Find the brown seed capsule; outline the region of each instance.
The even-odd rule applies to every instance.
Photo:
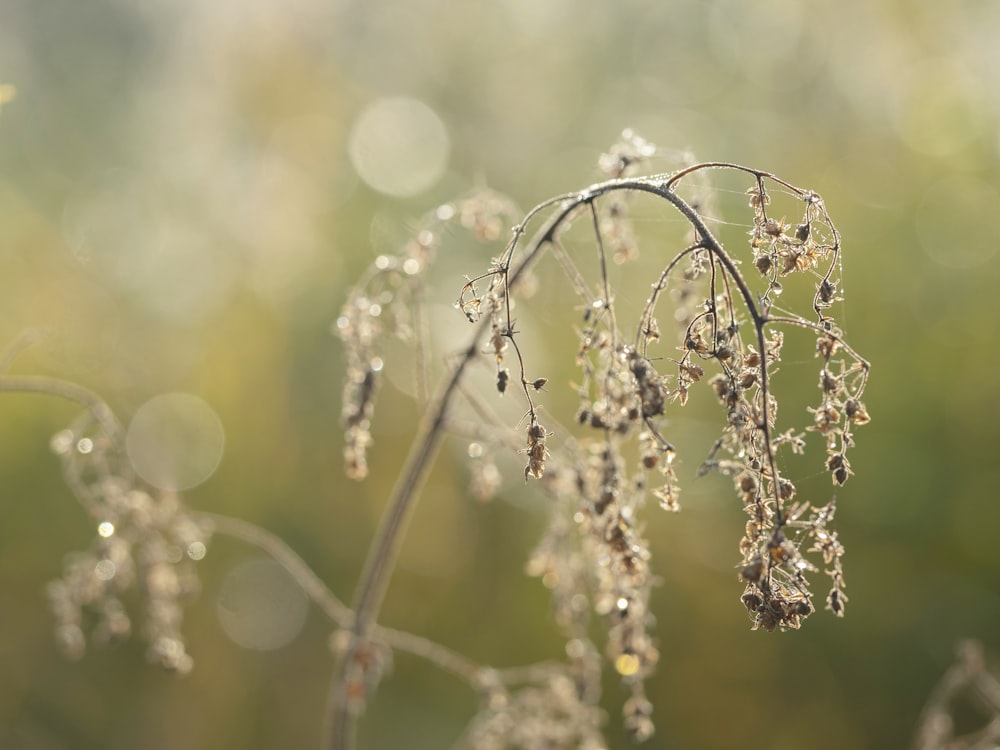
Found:
[[[864,404],[858,400],[853,398],[847,400],[844,405],[845,411],[848,417],[858,425],[866,424],[870,421],[870,417]]]
[[[759,611],[763,603],[762,597],[752,589],[747,591],[742,595],[741,600],[750,613],[755,613]]]
[[[497,389],[501,395],[505,393],[510,375],[508,368],[504,368],[499,370],[497,380]]]
[[[765,568],[763,561],[760,557],[756,557],[741,568],[740,574],[741,580],[757,583],[761,578],[764,572]]]
[[[765,221],[763,225],[763,231],[770,236],[779,237],[784,231],[785,227],[783,222],[772,218]]]
[[[794,484],[790,481],[781,477],[778,482],[778,493],[780,498],[784,500],[789,500],[794,496],[796,489]]]
[[[829,359],[838,350],[838,343],[832,337],[824,336],[817,339],[817,353],[826,359]]]
[[[836,377],[828,370],[824,368],[820,373],[820,386],[826,393],[833,394],[837,393],[840,389],[840,380]]]
[[[755,493],[759,487],[757,481],[750,473],[743,473],[740,478],[740,489],[746,493]]]
[[[804,599],[800,599],[791,603],[789,606],[789,613],[793,615],[804,617],[812,613],[812,607],[808,601]]]
[[[758,271],[763,275],[767,275],[772,267],[772,261],[769,255],[760,255],[755,259],[754,264]]]
[[[834,589],[830,591],[827,601],[829,608],[836,616],[843,616],[844,606],[843,597],[837,589]]]

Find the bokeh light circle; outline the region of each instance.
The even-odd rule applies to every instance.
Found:
[[[137,410],[129,426],[126,438],[126,447],[129,458],[136,472],[152,486],[166,490],[186,490],[204,482],[214,473],[222,457],[224,445],[224,431],[221,421],[212,408],[202,399],[192,394],[182,393],[168,393],[150,399]]]
[[[989,96],[976,77],[956,58],[927,59],[918,63],[908,72],[908,79],[901,89],[895,109],[896,127],[901,139],[908,147],[921,154],[939,157],[948,157],[959,153],[989,130],[990,124],[980,103]]]
[[[449,135],[439,116],[427,105],[419,100],[403,97],[389,97],[376,100],[360,114],[353,126],[348,143],[349,157],[360,178],[376,191],[396,197],[406,197],[416,195],[432,187],[443,175],[447,165],[450,147]]]
[[[254,560],[242,564],[229,573],[222,585],[217,603],[217,613],[221,627],[232,641],[244,648],[255,650],[274,650],[287,645],[296,638],[304,626],[308,612],[308,600],[300,587],[279,564],[271,560]]]

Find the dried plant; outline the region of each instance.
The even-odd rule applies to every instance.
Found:
[[[855,428],[870,421],[863,397],[870,366],[847,342],[831,311],[841,299],[841,240],[821,197],[762,171],[725,163],[689,163],[675,171],[648,177],[632,176],[661,151],[630,131],[601,161],[607,180],[539,204],[514,226],[510,241],[484,272],[467,279],[455,304],[474,327],[470,345],[460,352],[429,409],[364,570],[355,603],[352,633],[331,690],[330,747],[351,747],[355,717],[374,683],[365,657],[405,525],[434,452],[447,431],[475,438],[469,453],[478,461],[502,421],[463,385],[474,363],[485,361],[495,368],[496,391],[520,397],[524,481],[537,480],[552,499],[550,525],[527,569],[552,589],[557,623],[565,633],[580,706],[571,708],[558,695],[559,680],[532,686],[532,712],[517,697],[488,703],[470,731],[484,747],[587,747],[594,723],[583,719],[598,695],[596,649],[587,636],[591,611],[606,620],[605,655],[632,694],[624,705],[625,725],[635,740],[653,735],[652,708],[642,687],[660,657],[649,628],[652,577],[642,518],[648,492],[664,510],[678,511],[680,490],[674,464],[677,451],[669,435],[667,411],[686,404],[690,390],[705,381],[723,408],[722,430],[701,468],[730,476],[748,519],[738,550],[743,602],[756,630],[796,628],[815,608],[808,576],[821,570],[831,579],[825,607],[842,617],[846,601],[842,546],[833,527],[834,499],[819,503],[798,500],[795,485],[782,470],[784,455],[809,451],[806,431],[819,433],[820,462],[838,487],[852,474],[848,457]],[[550,378],[532,367],[515,309],[536,285],[529,278],[544,256],[553,258],[582,311],[576,334],[577,396],[576,433],[542,412],[541,398]],[[664,242],[679,241],[679,250],[668,252],[640,314],[628,320],[613,288],[610,266],[636,260],[640,249],[627,198],[640,193],[666,203],[686,221],[687,237],[657,239],[658,254]],[[367,373],[381,369],[381,355],[356,343],[365,330],[380,324],[378,311],[350,302],[337,324],[350,350],[348,381],[357,384],[345,409],[348,471],[357,475],[357,445],[367,445],[374,390]],[[820,394],[803,427],[778,430],[774,381],[787,331],[813,337]],[[750,272],[717,238],[708,205],[707,174],[712,169],[745,175]],[[501,741],[497,726],[528,728],[547,710],[536,701],[548,701],[551,711],[577,714],[574,727],[589,727],[587,735],[555,739],[540,730]],[[812,301],[807,317],[782,309],[776,300],[798,276]],[[770,209],[776,195],[797,205],[800,215],[790,223]],[[490,194],[470,200],[506,217],[512,204]],[[476,431],[457,415],[463,407],[491,429]],[[376,263],[388,274],[407,263],[406,256]],[[439,219],[463,213],[447,205],[433,214]],[[662,332],[680,320],[675,336]],[[357,438],[358,414],[366,430]]]
[[[1000,742],[1000,680],[986,669],[982,645],[973,641],[965,641],[958,645],[955,664],[948,669],[934,689],[922,714],[914,744],[914,750],[993,750]],[[955,715],[963,704],[967,704],[981,717],[976,727],[960,730],[956,726]]]
[[[841,299],[841,238],[820,196],[763,171],[726,163],[696,163],[689,155],[664,152],[630,131],[599,162],[605,180],[543,202],[521,217],[512,200],[486,189],[435,209],[397,255],[380,255],[351,292],[333,328],[343,341],[347,364],[342,412],[346,474],[364,480],[387,339],[408,343],[415,353],[416,391],[425,412],[372,545],[351,608],[340,601],[293,550],[267,531],[237,519],[187,510],[176,493],[155,493],[135,478],[122,451],[120,426],[103,400],[76,385],[48,378],[4,374],[21,343],[0,360],[0,390],[44,392],[74,400],[87,409],[82,419],[52,440],[70,487],[99,532],[91,550],[69,560],[64,578],[50,587],[60,643],[72,656],[83,652],[88,611],[97,615],[92,640],[105,643],[128,635],[131,628],[121,595],[133,586],[143,593],[146,635],[154,661],[182,673],[192,666],[180,632],[182,601],[198,585],[192,564],[204,556],[211,534],[232,536],[263,549],[286,568],[337,629],[331,643],[339,656],[328,700],[327,748],[353,748],[357,720],[398,649],[416,654],[471,685],[482,704],[457,745],[464,748],[602,748],[601,674],[607,663],[625,684],[624,726],[635,742],[650,738],[655,730],[645,684],[659,662],[650,604],[655,580],[644,520],[649,498],[664,511],[680,510],[679,452],[668,420],[700,387],[721,406],[720,430],[700,469],[729,477],[747,518],[743,537],[734,541],[734,563],[742,583],[740,597],[755,630],[796,629],[816,608],[809,578],[821,572],[830,579],[825,608],[842,617],[847,597],[833,499],[802,500],[785,468],[790,454],[813,455],[838,488],[852,474],[848,457],[856,428],[870,421],[863,399],[870,366],[848,343],[832,313]],[[566,639],[565,660],[504,669],[481,665],[420,636],[382,628],[377,621],[408,522],[436,453],[448,434],[469,442],[473,496],[486,501],[501,487],[503,455],[519,455],[525,464],[516,482],[535,482],[547,496],[548,526],[526,566],[552,593],[554,620]],[[514,230],[498,254],[459,289],[456,307],[472,327],[466,345],[447,357],[447,371],[431,396],[426,314],[427,274],[444,237],[459,226],[482,243],[498,243],[510,225]],[[538,321],[527,314],[534,303],[552,326],[558,310],[576,305],[574,379],[570,392],[579,405],[561,418],[541,403],[559,382],[534,363],[526,333]],[[787,335],[808,340],[817,364],[808,378],[819,390],[813,405],[779,428],[775,380]],[[718,219],[708,177],[717,173],[743,179],[743,215]],[[624,267],[640,260],[640,245],[653,247],[659,261],[643,304],[631,305]],[[652,201],[659,216],[655,233],[643,232],[633,218],[634,197]],[[743,226],[747,234],[736,254],[724,248],[720,229]],[[805,315],[778,306],[781,295],[803,301]],[[664,158],[674,171],[636,176]],[[483,394],[475,384],[485,371],[497,394]],[[603,623],[603,646],[592,641],[594,615]],[[545,271],[563,281],[538,292]],[[796,213],[790,222],[775,207],[780,202]]]
[[[124,431],[110,408],[97,395],[76,384],[41,376],[10,376],[3,373],[17,352],[37,338],[29,334],[15,343],[0,360],[0,391],[40,392],[71,400],[87,409],[70,427],[53,436],[50,447],[61,460],[64,480],[91,519],[96,533],[90,549],[68,556],[62,577],[49,585],[47,594],[56,620],[56,644],[71,659],[81,658],[86,649],[88,628],[92,642],[103,645],[117,643],[131,635],[133,618],[125,604],[126,592],[136,589],[142,597],[141,634],[148,644],[148,659],[171,671],[186,673],[194,666],[181,631],[184,604],[200,589],[193,563],[205,556],[211,532],[207,519],[188,513],[176,492],[160,492],[145,486],[136,478],[124,450]]]

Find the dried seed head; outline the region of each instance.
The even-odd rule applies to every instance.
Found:
[[[767,254],[759,254],[754,261],[754,265],[761,274],[765,276],[773,269],[773,262],[771,256]]]
[[[510,376],[509,369],[503,368],[498,371],[497,380],[497,389],[500,395],[503,395],[506,391]]]
[[[871,421],[867,409],[863,403],[857,399],[851,398],[844,403],[845,412],[848,418],[858,425],[864,425]]]
[[[839,344],[836,339],[830,336],[822,336],[817,339],[817,354],[827,360],[833,357],[839,348]]]
[[[756,583],[760,581],[765,571],[765,565],[761,557],[755,556],[752,560],[743,566],[740,572],[740,576],[741,580]]]
[[[772,218],[768,218],[763,224],[762,229],[764,233],[773,237],[780,237],[784,232],[787,227],[786,226],[783,221],[776,220]]]
[[[547,432],[543,426],[533,419],[527,429],[527,447],[521,451],[528,455],[528,462],[525,468],[525,482],[530,476],[540,480],[544,474],[545,462],[549,455],[546,445]]]
[[[753,209],[758,209],[770,203],[770,196],[758,186],[753,186],[746,191],[746,193],[749,197],[749,204]]]
[[[825,278],[819,285],[818,294],[820,300],[824,303],[831,303],[833,300],[836,293],[836,284]]]

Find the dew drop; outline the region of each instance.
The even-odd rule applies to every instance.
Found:
[[[775,296],[779,296],[783,293],[783,288],[782,284],[778,281],[774,281],[771,286],[771,290]]]
[[[54,435],[50,442],[50,448],[56,455],[64,455],[72,449],[74,435],[71,430],[66,429],[59,432]]]
[[[468,449],[468,456],[473,459],[480,458],[483,454],[483,446],[478,443],[474,442],[469,444]]]
[[[117,571],[116,565],[111,560],[105,559],[101,559],[95,566],[94,571],[95,575],[99,580],[107,582],[114,578]]]
[[[640,661],[638,657],[634,654],[625,653],[617,657],[615,661],[615,668],[618,673],[623,676],[630,676],[634,675],[639,671]]]
[[[114,524],[108,521],[102,521],[98,526],[98,533],[101,537],[106,538],[111,537],[115,533],[115,529]]]
[[[191,560],[198,561],[205,557],[207,550],[206,545],[200,541],[196,541],[189,544],[187,550],[187,555]]]
[[[78,452],[85,455],[90,454],[93,450],[94,446],[93,441],[89,438],[81,438],[77,443],[77,448]]]

